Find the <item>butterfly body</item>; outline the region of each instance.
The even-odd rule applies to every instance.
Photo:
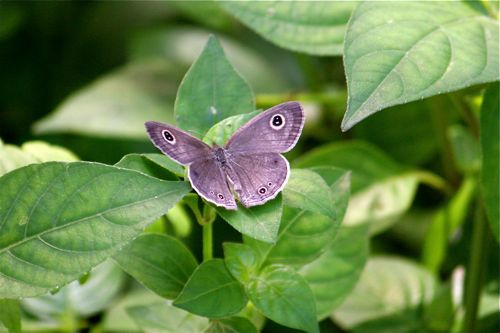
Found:
[[[215,146],[211,147],[200,140],[173,126],[156,122],[147,122],[146,127],[152,142],[164,153],[178,163],[188,166],[188,177],[194,189],[206,200],[227,209],[237,209],[234,192],[244,206],[249,207],[262,204],[276,197],[286,184],[290,173],[289,162],[280,154],[293,148],[299,137],[304,124],[304,114],[299,102],[285,102],[261,113],[235,132],[224,147]]]

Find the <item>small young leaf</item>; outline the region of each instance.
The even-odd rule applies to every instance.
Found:
[[[154,162],[143,154],[128,154],[123,157],[120,161],[115,164],[116,166],[124,168],[138,171],[153,177],[162,179],[167,180],[178,180],[177,176],[156,163]]]
[[[145,225],[162,215],[191,190],[187,182],[165,181],[150,177],[135,171],[95,163],[83,162],[63,163],[57,162],[30,165],[13,171],[0,178],[0,203],[0,297],[10,298],[36,296],[74,280],[115,253],[140,232]]]
[[[349,94],[348,107],[342,122],[342,130],[345,131],[373,113],[390,106],[400,104],[443,93],[453,91],[476,84],[499,80],[499,26],[497,20],[483,15],[464,2],[455,1],[449,2],[366,2],[359,5],[352,14],[347,29],[344,46],[344,62]]]
[[[217,207],[217,213],[232,226],[243,234],[250,237],[264,242],[271,243],[275,242],[278,234],[283,208],[281,194],[276,198],[262,205],[248,208],[239,205],[238,210],[232,211]]]
[[[229,316],[237,313],[247,304],[247,299],[243,287],[228,271],[222,259],[212,259],[201,264],[196,269],[191,276],[182,291],[175,300],[173,305],[195,314],[211,318],[219,318]]]
[[[146,333],[184,333],[203,332],[209,325],[208,319],[200,317],[178,308],[173,307],[165,302],[158,302],[147,305],[140,305],[127,308],[127,312],[138,326]]]
[[[500,139],[500,124],[499,95],[500,85],[497,83],[492,85],[484,92],[483,103],[481,109],[481,117],[480,121],[481,127],[481,137],[482,161],[481,180],[482,194],[484,198],[486,214],[492,228],[493,233],[497,241],[500,241],[500,218],[499,207],[500,197],[499,193],[500,189],[499,183]]]
[[[21,314],[19,300],[9,299],[0,299],[0,324],[2,324],[7,328],[9,333],[21,333]]]
[[[247,293],[254,306],[267,317],[283,325],[294,328],[304,330],[310,333],[316,333],[320,331],[316,320],[316,312],[314,296],[306,281],[292,269],[283,265],[272,265],[264,268],[260,275],[252,279],[247,286]]]
[[[251,277],[255,274],[258,269],[260,261],[257,254],[249,245],[238,243],[224,243],[223,245],[225,261],[226,266],[232,275],[243,284],[246,284]]]
[[[179,88],[175,104],[175,115],[178,126],[201,139],[213,125],[230,116],[251,112],[255,110],[253,94],[249,86],[235,70],[225,56],[220,44],[214,36],[210,36],[204,49],[199,57],[186,74]]]
[[[114,258],[122,268],[145,286],[161,296],[167,298],[172,299],[178,296],[197,265],[196,260],[189,250],[181,242],[174,238],[166,235],[149,233],[141,235],[115,256]]]
[[[255,111],[249,113],[233,116],[227,118],[219,122],[210,128],[204,138],[204,141],[211,145],[215,144],[221,147],[223,147],[232,135],[238,128],[242,126],[255,116],[259,114],[259,111]]]
[[[216,320],[211,320],[210,325],[203,333],[258,333],[257,329],[248,319],[241,317],[232,317]]]
[[[255,2],[233,1],[219,1],[221,6],[265,38],[282,47],[295,51],[318,55],[337,55],[342,54],[345,26],[353,9],[358,4],[354,2],[289,2],[275,1]]]

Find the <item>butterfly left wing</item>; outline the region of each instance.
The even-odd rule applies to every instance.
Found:
[[[303,128],[305,119],[304,111],[298,102],[285,102],[267,110],[252,119],[246,124],[237,130],[226,144],[226,148],[229,153],[276,152],[282,153],[291,150],[295,145],[299,138]]]
[[[286,184],[290,171],[289,163],[283,156],[275,152],[270,152],[266,153],[246,153],[231,155],[228,161],[229,166],[228,177],[232,183],[234,191],[237,193],[240,201],[244,206],[249,207],[263,204],[268,201],[276,197]]]

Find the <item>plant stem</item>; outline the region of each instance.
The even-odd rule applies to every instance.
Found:
[[[488,247],[488,228],[479,194],[476,204],[475,219],[472,232],[472,239],[471,252],[468,267],[466,274],[465,305],[465,313],[462,332],[467,333],[474,332],[476,324],[479,304],[481,293],[483,278],[484,265],[486,257],[486,251]]]
[[[212,228],[213,223],[208,223],[203,225],[203,261],[205,261],[209,260],[213,258],[213,226]]]

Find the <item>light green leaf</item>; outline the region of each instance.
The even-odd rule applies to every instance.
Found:
[[[500,220],[499,205],[500,199],[499,190],[500,133],[500,126],[499,95],[500,85],[497,83],[491,85],[485,92],[481,112],[481,117],[480,121],[481,127],[481,139],[482,160],[481,181],[481,189],[485,204],[485,211],[494,235],[498,242],[500,238]]]
[[[139,236],[115,256],[114,258],[122,268],[145,286],[161,296],[167,298],[172,299],[178,296],[197,265],[196,260],[188,248],[175,238],[162,234],[147,233]]]
[[[236,280],[233,277],[227,269],[222,259],[212,259],[201,264],[192,274],[182,291],[175,300],[173,305],[195,314],[211,318],[219,318],[229,316],[237,313],[247,304],[247,299],[242,285]]]
[[[329,315],[333,309],[340,305],[344,299],[348,296],[358,281],[368,256],[369,248],[369,238],[368,227],[366,224],[355,226],[342,226],[333,242],[328,247],[324,253],[314,261],[300,268],[299,272],[305,279],[308,283],[315,297],[318,319],[323,319]]]
[[[239,205],[238,210],[227,210],[220,207],[216,207],[218,214],[226,221],[237,230],[243,234],[252,238],[265,242],[272,243],[276,241],[280,224],[283,208],[281,194],[276,198],[262,205],[248,208]]]
[[[143,332],[150,333],[194,333],[203,332],[209,325],[208,319],[200,317],[178,308],[171,306],[166,302],[158,302],[147,305],[134,306],[127,309],[128,313]]]
[[[259,114],[259,111],[255,111],[249,113],[233,116],[227,118],[219,122],[210,128],[205,136],[203,140],[210,145],[216,144],[221,147],[225,146],[226,143],[235,131],[246,123],[255,116]]]
[[[255,252],[249,245],[238,243],[223,243],[225,262],[227,268],[234,277],[243,284],[246,284],[253,275],[255,275],[259,267],[260,259],[257,252]]]
[[[116,252],[140,232],[145,225],[162,215],[191,189],[186,182],[164,181],[133,171],[96,163],[82,162],[66,163],[50,162],[27,166],[11,172],[0,178],[0,229],[0,297],[10,298],[36,296],[74,280]]]
[[[175,115],[178,126],[201,139],[213,125],[230,116],[252,112],[255,108],[253,94],[249,86],[235,70],[225,56],[220,44],[214,36],[210,36],[202,53],[186,74],[179,88],[175,104]]]
[[[379,256],[369,260],[357,285],[344,302],[333,313],[332,318],[344,328],[349,329],[369,321],[387,316],[398,314],[405,311],[410,311],[410,316],[415,316],[423,304],[430,302],[434,295],[436,286],[436,278],[420,266],[407,260],[390,257]],[[407,326],[415,324],[411,321],[407,321]]]
[[[440,2],[416,1],[390,2],[372,2],[368,1],[361,4],[355,9],[348,24],[344,46],[344,62],[349,93],[348,106],[341,126],[344,132],[373,113],[390,106],[405,103],[481,83],[499,80],[499,28],[498,21],[474,10],[472,6],[460,1]]]
[[[0,139],[0,176],[13,170],[29,164],[52,161],[65,161],[70,162],[79,160],[72,152],[64,148],[46,143],[42,141],[31,141],[24,143],[19,149],[17,146],[9,144],[4,144]]]
[[[143,154],[141,155],[162,167],[168,170],[179,177],[185,177],[185,172],[183,167],[166,156],[162,154],[152,153],[148,154]]]
[[[132,63],[101,78],[70,96],[53,112],[36,123],[34,127],[35,133],[58,133],[62,132],[103,137],[134,138],[142,139],[147,137],[144,125],[145,121],[154,120],[173,124],[173,112],[172,107],[177,83],[180,78],[176,68],[164,60],[150,59],[145,61]]]
[[[480,160],[479,143],[464,126],[456,124],[448,128],[447,135],[452,148],[453,155],[455,163],[458,169],[464,173],[473,174],[480,170]]]
[[[2,323],[6,327],[9,333],[21,333],[21,314],[19,300],[9,299],[0,299],[0,328]]]
[[[26,298],[22,300],[23,309],[30,313],[33,317],[48,321],[63,318],[73,317],[73,321],[76,323],[79,317],[89,317],[98,313],[107,308],[123,288],[126,282],[126,276],[118,266],[110,261],[105,261],[90,272],[88,280],[83,284],[79,281],[75,281],[63,287],[55,293],[32,298]]]
[[[251,279],[247,286],[247,293],[254,306],[267,317],[280,324],[312,333],[320,332],[318,326],[316,319],[316,312],[314,296],[306,281],[292,269],[283,265],[272,265],[264,268],[258,277]]]
[[[282,47],[295,51],[319,55],[337,55],[342,54],[345,31],[345,26],[353,9],[358,4],[354,2],[294,2],[274,1],[256,2],[234,1],[219,1],[221,6],[263,37]]]
[[[166,180],[178,180],[177,176],[162,166],[154,162],[144,154],[127,154],[118,162],[115,165],[119,167],[133,170],[138,171],[150,176]],[[156,155],[155,153],[150,155]]]
[[[209,327],[202,333],[258,333],[257,329],[248,319],[241,317],[232,317],[216,320],[212,320]]]

